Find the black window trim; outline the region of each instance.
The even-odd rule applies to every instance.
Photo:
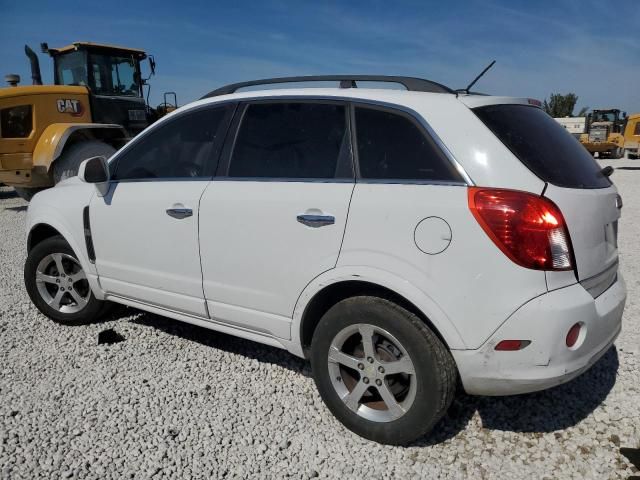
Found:
[[[272,97],[258,96],[245,97],[208,103],[186,110],[183,114],[202,108],[213,108],[229,104],[234,104],[232,117],[227,125],[226,135],[221,135],[222,147],[218,150],[217,167],[214,174],[210,177],[190,177],[112,180],[112,182],[163,181],[200,181],[204,180],[227,181],[280,182],[331,183],[361,183],[469,186],[475,185],[464,168],[458,161],[425,119],[416,111],[406,106],[373,99],[357,98],[346,96],[324,96],[289,95]],[[320,103],[333,102],[346,104],[349,113],[347,127],[350,131],[352,168],[354,172],[354,179],[322,179],[251,177],[229,177],[225,174],[229,170],[231,154],[237,137],[239,125],[247,105],[254,103],[275,103],[277,102],[289,103],[293,102],[310,103]],[[462,181],[456,182],[430,180],[400,179],[361,179],[359,173],[359,165],[357,161],[357,145],[355,135],[355,106],[385,109],[393,113],[406,114],[424,132],[431,138],[460,175]],[[118,157],[126,152],[129,145],[137,141],[139,137],[136,137],[120,151],[114,161],[118,161]]]
[[[300,96],[296,97],[269,97],[243,98],[239,103],[227,134],[216,174],[213,180],[220,181],[261,182],[321,183],[348,183],[353,184],[355,180],[355,171],[353,137],[349,101],[341,98],[324,98]],[[228,174],[243,118],[249,106],[256,104],[275,104],[278,103],[332,104],[345,106],[345,124],[350,142],[349,160],[352,174],[350,178],[308,178],[300,177],[296,178],[290,177],[232,177]]]
[[[117,155],[113,160],[114,164],[114,172],[117,173],[119,160],[122,155],[126,155],[127,151],[150,134],[156,129],[169,124],[184,116],[203,110],[212,109],[230,106],[222,121],[224,130],[218,139],[216,138],[212,147],[210,158],[206,165],[205,171],[206,175],[202,175],[197,177],[164,177],[160,178],[110,179],[109,183],[167,182],[190,181],[211,181],[214,177],[221,160],[224,144],[227,137],[238,106],[238,100],[230,100],[221,102],[209,103],[195,107],[189,109],[174,115],[165,121],[156,123],[146,132],[133,138]]]
[[[458,186],[472,186],[473,183],[461,165],[455,159],[447,147],[423,118],[422,116],[412,110],[384,104],[364,102],[360,101],[352,101],[350,104],[352,128],[352,142],[353,154],[356,171],[356,183],[369,184],[404,184],[427,185]],[[357,138],[357,123],[355,117],[355,112],[356,108],[364,108],[386,112],[401,116],[409,120],[419,131],[426,138],[432,143],[433,148],[437,149],[447,161],[449,161],[460,178],[459,180],[399,179],[370,179],[362,178],[360,172],[359,158]]]

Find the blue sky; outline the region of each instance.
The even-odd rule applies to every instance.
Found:
[[[157,57],[157,75],[152,78],[151,105],[160,103],[162,91],[175,90],[182,105],[225,83],[272,76],[342,73],[413,75],[429,78],[456,88],[465,86],[492,58],[498,62],[476,88],[487,93],[546,98],[551,92],[575,92],[579,97],[578,106],[603,107],[613,105],[629,112],[640,112],[640,0],[561,0],[527,0],[411,1],[401,2],[381,1],[315,2],[271,0],[260,2],[137,1],[121,2],[43,2],[0,0],[0,74],[19,73],[26,84],[30,82],[29,66],[22,47],[26,43],[39,52],[39,42],[47,41],[52,48],[80,40],[121,44],[144,49]],[[45,82],[52,79],[50,58],[40,55]]]

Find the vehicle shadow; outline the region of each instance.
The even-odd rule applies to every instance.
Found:
[[[5,207],[4,209],[6,210],[18,212],[22,212],[27,210],[28,208],[27,204],[22,206],[10,207]]]
[[[151,313],[141,312],[142,314],[129,321],[137,324],[152,327],[171,335],[177,336],[203,345],[239,355],[265,363],[277,365],[308,377],[312,376],[309,363],[295,356],[284,350],[237,337],[205,328],[177,321]],[[132,308],[122,312],[125,316],[131,315]],[[115,310],[114,315],[119,314]]]
[[[496,397],[467,395],[459,391],[445,416],[428,435],[407,446],[412,447],[424,447],[439,444],[453,438],[466,428],[477,411],[484,429],[524,433],[547,433],[565,429],[575,425],[592,413],[605,399],[615,384],[619,363],[617,348],[613,346],[589,370],[570,382],[541,392],[520,395]],[[141,313],[129,322],[155,328],[167,333],[214,348],[285,368],[310,378],[311,372],[309,363],[283,350],[222,333],[129,308],[118,306],[113,309],[110,320],[131,316],[132,311]]]
[[[615,384],[619,363],[617,348],[613,346],[589,370],[570,382],[544,391],[529,394],[495,397],[458,394],[446,416],[429,435],[415,442],[412,446],[429,446],[448,440],[464,429],[477,411],[484,429],[524,433],[547,433],[568,428],[577,424],[593,412],[605,399]]]

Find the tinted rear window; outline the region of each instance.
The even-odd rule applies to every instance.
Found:
[[[407,116],[378,108],[356,107],[355,111],[360,175],[362,179],[389,180],[410,180],[460,182],[460,177],[443,153],[427,135]]]
[[[574,188],[605,188],[611,185],[609,179],[601,173],[601,168],[586,149],[556,121],[539,108],[522,105],[491,105],[474,109],[475,113],[483,122],[516,156],[526,166],[542,180],[561,187]]]

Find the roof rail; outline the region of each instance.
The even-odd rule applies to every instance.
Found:
[[[227,85],[214,90],[202,97],[202,99],[228,94],[234,93],[239,89],[252,86],[276,84],[288,83],[311,82],[334,81],[340,82],[340,88],[353,88],[357,87],[356,82],[360,81],[371,82],[383,82],[400,84],[410,91],[414,91],[440,93],[455,93],[455,91],[441,84],[429,80],[412,77],[396,76],[360,75],[321,75],[319,76],[302,76],[273,78],[241,82]]]

